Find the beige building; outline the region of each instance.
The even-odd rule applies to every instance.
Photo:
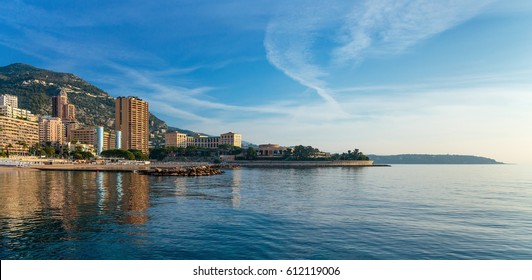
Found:
[[[65,134],[64,136],[65,142],[72,142],[72,131],[78,129],[82,128],[82,124],[78,122],[72,121],[65,121],[67,122],[63,122],[65,129],[64,128]]]
[[[8,149],[11,154],[16,153],[14,154],[28,155],[28,148],[38,143],[39,143],[39,124],[38,122],[12,118],[4,116],[0,116],[0,149],[4,150]]]
[[[63,135],[64,137],[64,127],[61,119],[59,118],[46,116],[39,119],[39,142],[44,143],[49,143],[53,145],[59,145],[63,144],[64,140]]]
[[[80,128],[72,130],[70,135],[70,142],[73,144],[79,143],[82,144],[88,144],[97,147],[98,143],[97,142],[97,136],[96,127],[87,127],[83,128]],[[104,130],[103,141],[103,146],[102,150],[106,150],[115,149],[116,141],[116,137],[114,131],[110,132]]]
[[[24,109],[13,107],[9,105],[0,105],[0,115],[13,118],[25,119],[31,121],[37,121],[37,117],[29,111]]]
[[[226,144],[238,147],[241,147],[242,145],[242,135],[237,133],[229,132],[230,133],[221,134],[220,137],[220,145]]]
[[[220,137],[205,136],[205,135],[196,134],[192,136],[188,136],[187,142],[187,146],[192,146],[202,148],[216,148],[220,145],[219,144]]]
[[[70,140],[69,142],[74,143],[88,144],[95,145],[97,141],[96,131],[96,127],[84,127],[86,128],[81,128],[75,129],[71,131]]]
[[[277,144],[261,144],[257,149],[257,155],[263,157],[280,157],[285,155],[287,150],[288,149]]]
[[[18,108],[18,97],[13,95],[5,94],[4,95],[0,95],[0,106],[10,106],[13,108]]]
[[[165,147],[187,147],[187,142],[188,136],[185,134],[177,132],[167,132],[165,136]]]
[[[71,104],[65,104],[63,107],[63,117],[61,117],[65,120],[72,121],[76,120],[76,114],[75,105]]]
[[[192,136],[188,136],[187,142],[187,146],[193,146],[203,148],[217,148],[221,145],[226,144],[234,146],[241,147],[242,136],[239,134],[230,132],[228,133],[222,134],[219,136],[207,136],[199,134],[195,134]]]
[[[117,131],[121,131],[121,148],[126,150],[129,149],[134,149],[141,150],[144,154],[149,154],[149,120],[148,103],[135,97],[117,97],[115,104],[115,128]]]
[[[75,120],[75,107],[73,104],[69,104],[68,102],[68,98],[66,92],[63,91],[62,90],[58,96],[53,96],[52,99],[52,117],[55,117],[71,121]]]
[[[110,131],[112,132],[104,132],[104,149],[102,150],[107,150],[116,149],[116,144],[117,138],[116,140],[116,135],[115,131]]]
[[[31,121],[37,121],[37,118],[28,110],[18,108],[18,97],[16,96],[6,94],[4,95],[0,95],[0,115],[13,118],[25,119]]]

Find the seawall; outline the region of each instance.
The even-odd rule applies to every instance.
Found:
[[[385,165],[374,165],[372,160],[364,161],[351,161],[347,160],[329,161],[293,161],[261,160],[238,160],[227,162],[230,164],[238,165],[244,167],[358,167],[381,166],[387,166]]]

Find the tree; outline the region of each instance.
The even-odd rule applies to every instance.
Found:
[[[79,147],[77,147],[76,150],[71,152],[70,155],[75,159],[89,159],[93,157],[95,156],[91,153],[86,151],[81,151],[83,150]]]
[[[246,159],[251,160],[253,160],[257,158],[257,154],[256,150],[252,147],[248,147],[246,151]]]
[[[38,143],[36,143],[29,148],[29,153],[35,156],[41,156],[42,154],[42,148],[40,144]]]
[[[242,153],[242,148],[228,144],[223,144],[218,146],[218,151],[220,154],[231,155],[237,155],[241,153]]]
[[[52,146],[47,146],[42,149],[46,156],[48,157],[52,157],[55,153],[55,148],[51,147]]]
[[[9,148],[12,148],[14,146],[12,144],[8,144],[6,150],[7,157],[9,157],[10,153]]]
[[[166,148],[157,148],[150,150],[150,156],[149,154],[150,159],[163,160],[167,156],[169,152],[168,148],[164,147]]]
[[[106,150],[101,152],[100,156],[104,157],[115,158],[121,158],[129,160],[135,160],[135,156],[132,152],[124,150],[118,149],[113,149],[111,150]]]
[[[340,155],[337,154],[332,157],[332,159],[337,160],[369,160],[369,158],[357,149],[355,148],[353,151],[349,150],[348,150],[346,154],[345,152]]]
[[[146,154],[142,153],[142,151],[135,149],[129,149],[128,151],[132,153],[134,155],[134,159],[137,160],[149,160],[149,158]]]
[[[320,152],[319,149],[308,146],[299,145],[294,147],[292,154],[292,158],[296,160],[304,160],[316,157],[316,154]]]

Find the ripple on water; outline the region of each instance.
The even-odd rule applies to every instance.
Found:
[[[250,169],[230,170],[219,176],[191,178],[151,177],[127,173],[56,172],[0,172],[0,201],[1,259],[532,259],[532,204],[532,175],[525,168],[517,166],[395,166],[391,168],[356,168]]]

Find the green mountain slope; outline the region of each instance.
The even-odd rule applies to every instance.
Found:
[[[33,113],[43,115],[51,115],[51,97],[58,94],[61,89],[68,93],[68,101],[76,106],[76,114],[79,121],[88,125],[101,125],[111,129],[114,125],[114,98],[110,96],[102,90],[90,84],[78,77],[72,74],[55,72],[34,67],[29,65],[17,63],[0,68],[0,94],[11,94],[19,97],[19,107],[31,110]]]
[[[101,89],[85,81],[76,75],[68,73],[61,73],[34,67],[30,65],[20,63],[16,63],[4,67],[0,67],[0,94],[9,94],[18,96],[19,100],[19,107],[30,110],[35,114],[46,115],[51,115],[52,107],[51,97],[56,95],[62,90],[66,91],[68,95],[68,101],[76,106],[76,117],[78,121],[87,125],[103,126],[109,129],[113,129],[115,115],[114,98]],[[164,141],[164,132],[168,127],[166,123],[150,113],[149,123],[150,127],[150,133],[156,136],[150,140],[160,143]],[[174,128],[176,131],[181,129]]]

